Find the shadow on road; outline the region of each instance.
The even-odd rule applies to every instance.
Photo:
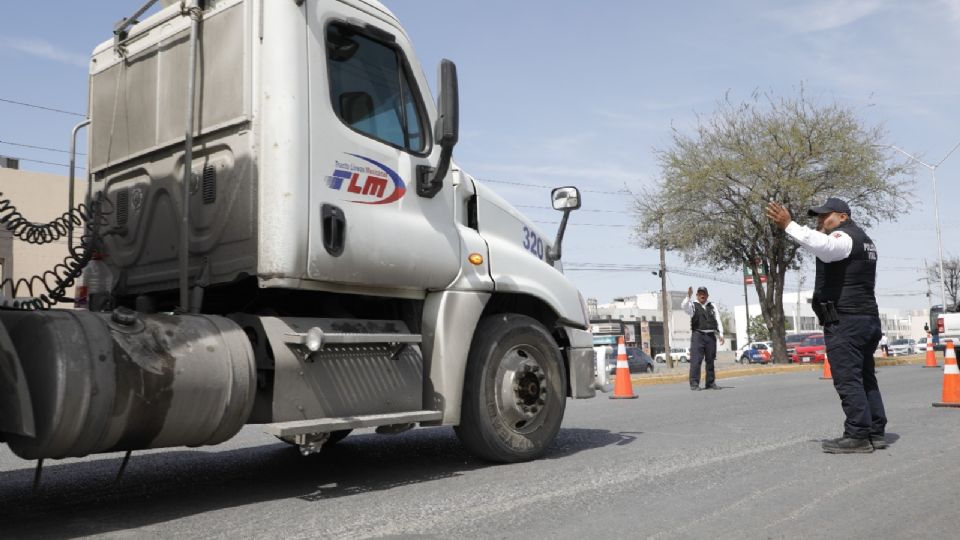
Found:
[[[44,536],[75,536],[107,533],[169,521],[227,508],[293,498],[312,503],[462,475],[467,471],[496,466],[468,455],[450,428],[428,428],[390,437],[366,434],[352,436],[306,459],[292,446],[281,443],[218,451],[172,450],[139,455],[135,452],[120,483],[113,483],[122,459],[116,455],[61,465],[52,460],[45,463],[42,482],[37,492],[32,492],[34,462],[24,462],[24,469],[0,472],[0,521],[3,537]],[[634,434],[618,434],[602,429],[562,429],[543,459],[562,458],[584,450],[633,442]]]

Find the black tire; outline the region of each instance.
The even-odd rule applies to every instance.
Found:
[[[566,400],[567,377],[559,349],[549,332],[538,322],[530,317],[514,314],[497,314],[482,319],[475,330],[468,358],[462,399],[460,424],[454,428],[457,435],[470,452],[483,459],[495,462],[510,463],[531,460],[542,455],[558,433],[564,412]]]

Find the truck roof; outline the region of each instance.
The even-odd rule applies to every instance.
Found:
[[[378,0],[338,0],[344,3],[349,4],[362,10],[364,5],[365,6],[369,7],[381,12],[381,15],[388,17],[392,23],[399,27],[400,27],[399,21],[393,13]]]
[[[396,16],[378,0],[336,0],[342,3],[368,13],[394,26],[406,35],[405,31]],[[151,29],[174,17],[179,17],[180,11],[179,2],[172,2],[155,13],[143,19],[128,29],[128,35],[132,36]],[[114,44],[114,38],[102,42],[94,48],[93,55],[112,48]],[[131,5],[136,4],[131,1]]]

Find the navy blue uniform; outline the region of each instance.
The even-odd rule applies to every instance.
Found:
[[[689,384],[694,389],[698,389],[700,381],[701,363],[706,362],[706,388],[717,388],[715,381],[715,364],[718,336],[722,336],[722,326],[715,306],[710,302],[702,304],[687,297],[681,305],[685,312],[691,315],[691,330]],[[706,288],[701,288],[704,292]]]
[[[877,251],[872,241],[860,227],[848,220],[833,230],[830,234],[845,233],[852,239],[852,249],[847,257],[839,261],[827,262],[817,259],[816,283],[812,303],[824,327],[825,342],[835,388],[839,394],[846,419],[844,423],[844,436],[856,439],[883,436],[887,421],[876,377],[873,354],[881,338],[882,333],[874,291],[877,259]]]

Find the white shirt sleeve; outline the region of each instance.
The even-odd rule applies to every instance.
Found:
[[[839,261],[848,257],[852,251],[853,245],[852,239],[847,233],[840,231],[834,231],[828,235],[791,221],[784,231],[797,242],[814,254],[817,258],[826,263]]]
[[[691,297],[685,297],[681,303],[681,308],[688,316],[692,317],[694,314],[694,307],[691,301]]]

